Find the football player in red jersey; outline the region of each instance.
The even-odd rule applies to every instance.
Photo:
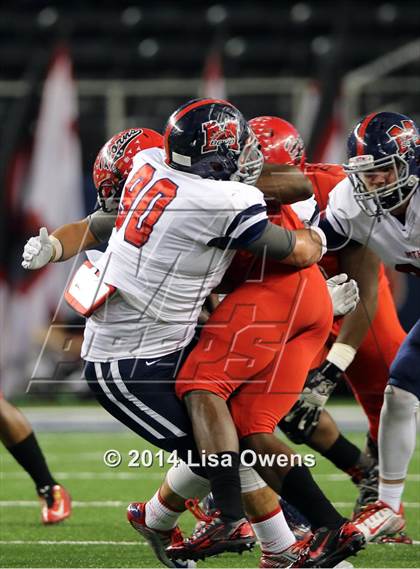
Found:
[[[31,238],[24,247],[22,266],[26,269],[34,270],[39,269],[51,262],[64,261],[83,251],[107,241],[114,226],[122,190],[128,175],[132,168],[133,157],[139,152],[147,148],[162,147],[162,135],[150,129],[133,128],[122,131],[111,138],[102,148],[98,154],[93,167],[93,180],[97,193],[98,201],[100,208],[85,219],[64,225],[49,235],[46,228],[41,228],[39,236]]]
[[[36,489],[41,502],[41,519],[43,524],[54,524],[62,521],[71,515],[71,497],[64,487],[57,483],[50,471],[44,456],[30,425],[28,421],[20,411],[6,400],[0,390],[0,439],[6,448],[15,459],[26,471],[35,483]]]
[[[356,513],[364,504],[377,500],[377,441],[380,412],[383,401],[383,392],[388,380],[389,367],[406,335],[400,324],[387,277],[382,264],[378,267],[378,279],[369,283],[371,272],[363,269],[365,260],[363,249],[350,243],[343,250],[325,255],[319,264],[329,276],[341,271],[346,272],[360,283],[362,279],[366,280],[361,288],[364,292],[359,306],[354,313],[334,322],[328,342],[312,367],[317,369],[311,376],[299,401],[281,424],[282,429],[296,442],[305,442],[320,452],[337,466],[348,473],[361,490],[355,509]],[[346,176],[341,165],[307,163],[302,139],[293,125],[277,117],[259,117],[250,121],[254,131],[262,144],[265,160],[270,163],[292,164],[298,166],[311,182],[318,207],[322,212],[326,208],[329,192]],[[323,408],[329,395],[344,373],[369,420],[368,456],[343,437],[329,414]],[[377,307],[371,300],[376,294],[376,286],[378,293]]]

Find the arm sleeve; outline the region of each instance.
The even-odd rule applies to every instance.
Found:
[[[99,209],[91,214],[86,218],[89,224],[89,229],[98,242],[102,243],[108,241],[110,237],[116,221],[117,212],[107,213]]]
[[[290,255],[294,249],[296,241],[296,237],[294,232],[271,223],[272,222],[267,222],[264,230],[258,239],[247,245],[242,247],[243,248],[254,254],[260,255],[265,252],[272,258],[278,261],[282,260]]]

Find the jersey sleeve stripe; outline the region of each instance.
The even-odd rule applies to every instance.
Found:
[[[207,245],[211,247],[216,247],[222,249],[232,249],[245,248],[262,236],[268,223],[268,218],[265,217],[256,223],[254,223],[244,231],[237,237],[225,236],[211,239]]]
[[[237,214],[228,227],[225,234],[226,236],[230,236],[236,229],[240,224],[246,221],[253,216],[264,212],[266,217],[266,205],[260,204],[255,204]]]
[[[309,221],[309,224],[312,225],[318,226],[320,222],[321,215],[320,213],[320,209],[317,203],[316,202],[315,207],[313,213]]]
[[[237,238],[241,236],[243,232],[247,231],[250,227],[259,222],[263,220],[267,220],[267,216],[265,211],[257,214],[252,215],[252,217],[245,218],[240,223],[234,230],[229,233],[229,237],[233,238]]]

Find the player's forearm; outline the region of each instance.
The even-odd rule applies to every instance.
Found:
[[[257,183],[257,187],[263,192],[266,197],[273,198],[283,204],[289,204],[308,199],[313,195],[313,189],[310,181],[299,169],[292,166],[284,165],[274,165],[266,164],[260,177]]]
[[[377,305],[379,260],[374,253],[364,247],[349,247],[340,253],[339,260],[341,269],[357,281],[359,289],[360,301],[355,310],[344,318],[339,334],[337,338],[337,342],[349,345],[357,350],[363,341],[375,316]]]
[[[279,262],[300,268],[304,268],[318,262],[326,251],[326,239],[323,231],[318,228],[302,229],[292,231],[268,222],[267,226],[260,238],[244,248],[255,255],[265,255]]]
[[[72,257],[80,252],[90,248],[98,244],[98,241],[91,232],[87,220],[84,220],[73,223],[64,225],[55,230],[52,234],[61,244],[62,248],[62,254],[58,261],[64,261]]]
[[[360,346],[364,339],[374,318],[377,305],[377,299],[373,298],[367,300],[362,298],[362,296],[358,307],[349,315],[345,316],[339,334],[336,341],[350,346],[357,350]]]
[[[295,230],[293,233],[295,237],[295,244],[293,250],[289,256],[282,260],[282,263],[292,265],[301,268],[308,267],[318,262],[322,257],[325,252],[325,237],[322,231],[317,228]]]

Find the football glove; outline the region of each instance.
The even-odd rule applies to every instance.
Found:
[[[57,249],[56,242],[60,243],[55,237],[49,237],[47,229],[42,226],[38,236],[30,238],[25,245],[22,257],[23,257],[22,266],[23,268],[31,270],[36,270],[41,268],[48,264],[51,261],[57,259]]]
[[[279,426],[292,442],[297,444],[301,444],[309,441],[318,423],[321,412],[331,394],[342,377],[343,373],[336,365],[326,360],[319,368],[310,372],[304,389],[300,397],[291,410],[280,422]]]
[[[334,316],[343,316],[353,311],[356,307],[359,301],[359,295],[358,286],[355,280],[352,279],[348,281],[348,277],[344,272],[327,280],[327,285],[333,306],[334,312]]]

